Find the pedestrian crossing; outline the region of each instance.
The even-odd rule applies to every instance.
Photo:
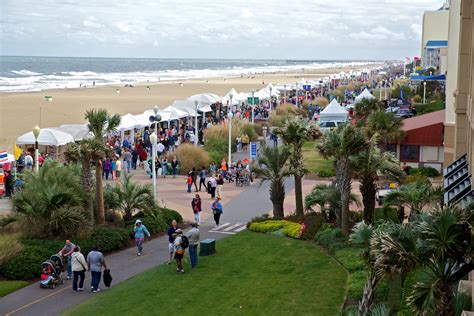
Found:
[[[208,232],[214,233],[227,234],[232,235],[242,231],[246,229],[246,223],[223,223],[213,228]]]

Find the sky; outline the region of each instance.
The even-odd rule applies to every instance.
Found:
[[[443,0],[212,0],[151,0],[145,1],[125,0],[0,0],[0,55],[103,57],[125,57],[275,59],[379,59],[383,60],[419,56],[421,43],[422,18],[424,10],[435,10],[442,6]]]

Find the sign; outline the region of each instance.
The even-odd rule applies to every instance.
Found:
[[[256,159],[257,155],[257,143],[255,142],[251,142],[251,159],[254,160]]]
[[[252,101],[252,97],[248,97],[248,104],[250,104],[254,105],[259,103],[259,99],[258,97],[254,97]]]
[[[303,90],[307,91],[311,91],[311,85],[303,85]]]

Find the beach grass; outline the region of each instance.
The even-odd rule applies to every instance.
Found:
[[[131,315],[150,314],[171,315],[177,313],[187,315],[337,315],[344,301],[348,275],[342,267],[312,244],[307,242],[253,232],[243,232],[217,242],[217,255],[199,258],[199,266],[192,270],[186,264],[184,274],[177,274],[175,265],[162,265],[141,274],[98,295],[65,313],[67,315]]]

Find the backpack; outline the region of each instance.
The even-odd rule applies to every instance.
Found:
[[[184,249],[188,248],[189,244],[189,240],[188,239],[186,236],[182,236],[181,239],[181,247]]]

